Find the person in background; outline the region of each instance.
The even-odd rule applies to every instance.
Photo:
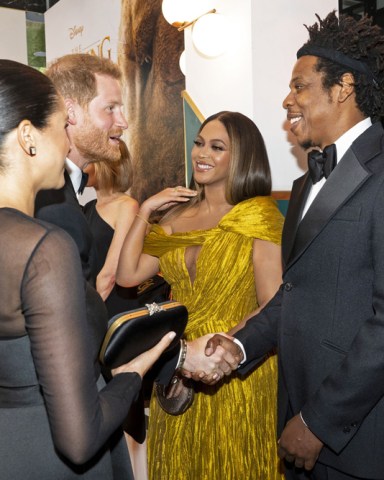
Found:
[[[113,378],[107,386],[101,377],[96,358],[105,327],[97,339],[97,332],[90,332],[86,319],[85,288],[78,251],[73,239],[61,229],[51,224],[33,218],[35,195],[41,189],[60,189],[64,183],[64,162],[69,146],[66,132],[68,116],[63,100],[47,77],[31,67],[9,60],[0,60],[0,259],[2,267],[0,275],[0,459],[2,480],[18,480],[30,478],[44,480],[97,479],[112,480],[133,479],[128,452],[122,434],[121,425],[141,386],[141,379],[174,337],[174,332],[169,333],[151,350],[113,371]]]
[[[121,287],[115,283],[116,270],[122,244],[139,208],[138,202],[126,193],[132,185],[133,177],[133,172],[130,154],[126,144],[120,139],[120,148],[121,156],[120,160],[114,162],[104,161],[87,163],[83,170],[88,175],[87,186],[95,189],[98,198],[87,203],[84,207],[84,213],[89,225],[95,243],[96,253],[96,289],[104,301],[110,318],[118,314],[138,307],[137,300],[137,289]],[[145,436],[145,426],[144,405],[141,391],[139,396],[132,406],[129,414],[124,423],[125,433],[133,469],[136,480],[146,479],[147,466]]]
[[[117,314],[136,307],[136,288],[129,289],[120,287],[115,283],[116,271],[121,248],[127,233],[139,208],[138,202],[126,193],[132,185],[133,173],[131,159],[126,144],[120,139],[120,148],[121,156],[120,160],[114,162],[104,161],[88,163],[83,170],[88,174],[88,181],[87,186],[95,188],[97,199],[88,202],[84,207],[84,212],[91,230],[95,242],[97,257],[97,270],[96,288],[106,305],[110,318]]]
[[[116,162],[120,160],[120,139],[128,124],[122,112],[121,72],[118,66],[108,59],[86,54],[69,54],[59,58],[49,65],[46,73],[64,99],[68,115],[68,125],[67,130],[70,146],[66,160],[65,183],[63,189],[42,191],[37,194],[34,216],[59,226],[68,232],[76,242],[81,258],[85,279],[94,285],[96,276],[96,254],[92,236],[78,199],[88,181],[82,170],[86,163],[102,161]]]
[[[192,151],[194,190],[182,187],[168,188],[144,201],[128,233],[121,252],[116,279],[119,284],[129,286],[138,284],[160,270],[171,286],[173,298],[187,306],[189,319],[186,331],[187,348],[184,369],[191,371],[221,371],[218,365],[208,365],[210,357],[198,356],[202,339],[212,336],[208,332],[230,330],[248,315],[264,305],[273,297],[281,282],[281,264],[280,241],[283,219],[271,195],[271,179],[269,163],[263,139],[256,125],[241,113],[224,111],[207,118],[197,133]],[[244,379],[239,376],[230,383],[224,380],[214,386],[195,385],[194,403],[183,415],[175,416],[164,413],[153,396],[150,407],[148,438],[149,450],[149,475],[152,480],[165,479],[183,480],[192,478],[273,480],[283,478],[280,471],[275,439],[275,421],[277,372],[276,357],[272,354],[261,367]],[[148,225],[152,214],[174,206],[156,225]]]
[[[286,478],[322,480],[384,479],[384,268],[384,131],[380,121],[384,113],[384,33],[366,16],[359,20],[332,12],[308,28],[309,40],[298,50],[287,97],[282,101],[293,133],[304,150],[315,146],[309,155],[309,171],[294,182],[283,234],[284,282],[276,295],[260,314],[248,320],[244,328],[235,334],[236,341],[242,343],[246,357],[239,371],[246,373],[269,349],[277,347],[279,354],[279,409],[278,414],[279,456],[287,461]],[[218,336],[208,345],[207,354],[211,353],[218,342],[221,348],[235,345],[226,338]]]

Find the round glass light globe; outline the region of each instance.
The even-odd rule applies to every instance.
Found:
[[[181,54],[179,60],[179,66],[181,71],[184,75],[185,77],[186,73],[186,58],[185,49]]]
[[[209,57],[216,57],[225,52],[228,47],[230,38],[229,25],[227,19],[224,15],[216,13],[211,13],[204,16],[197,20],[193,26],[192,34],[192,38],[194,46],[202,55]]]
[[[162,12],[164,17],[168,23],[177,25],[195,20],[196,18],[212,9],[217,0],[163,0],[162,5]]]
[[[172,25],[175,24],[180,24],[188,20],[186,16],[188,11],[188,0],[163,0],[162,5],[162,12],[164,17],[166,21]]]

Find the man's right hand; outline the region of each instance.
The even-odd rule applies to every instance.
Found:
[[[237,363],[237,367],[239,363],[243,360],[243,353],[241,349],[238,344],[233,341],[233,337],[225,334],[216,334],[210,338],[206,346],[205,353],[208,357],[215,353],[216,349],[220,346],[225,350],[227,354],[232,356],[236,359]]]
[[[243,357],[243,353],[238,345],[234,343],[232,337],[222,334],[210,334],[188,343],[187,356],[182,373],[186,377],[212,385],[216,383],[224,377],[230,375],[238,366]]]
[[[206,356],[210,356],[221,352],[223,360],[227,362],[231,367],[233,371],[237,369],[244,357],[243,352],[237,343],[234,342],[232,337],[226,334],[215,334],[207,343],[205,351]],[[203,383],[212,384],[216,383],[219,379],[212,378],[212,375],[208,376],[208,375],[200,379]]]

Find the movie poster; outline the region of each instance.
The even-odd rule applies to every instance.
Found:
[[[183,104],[181,93],[185,87],[184,77],[179,66],[179,59],[184,47],[184,34],[167,23],[161,13],[161,0],[81,0],[61,0],[47,11],[45,15],[46,47],[47,63],[62,55],[70,53],[86,53],[110,58],[120,64],[123,74],[124,107],[128,123],[128,129],[124,136],[133,158],[135,175],[133,188],[130,193],[140,202],[152,194],[166,187],[185,184],[185,170],[183,124]],[[89,193],[82,199],[82,203],[89,200]]]

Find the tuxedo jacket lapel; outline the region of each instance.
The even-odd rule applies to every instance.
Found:
[[[64,173],[65,183],[64,187],[66,200],[69,203],[74,205],[75,206],[79,206],[79,202],[75,191],[69,174],[67,170],[65,168]]]
[[[292,252],[297,231],[302,215],[306,200],[310,191],[312,182],[307,172],[305,175],[294,181],[292,188],[291,194],[283,230],[282,239],[282,254],[285,265],[287,264]]]
[[[296,234],[293,238],[283,240],[291,244],[291,247],[286,258],[286,265],[294,261],[303,253],[313,240],[322,230],[332,217],[347,200],[367,179],[371,175],[360,163],[352,149],[350,148],[340,161],[335,169],[329,177],[309,208],[306,214],[301,221],[294,218],[291,220],[293,225],[283,234],[290,235],[294,232],[294,224],[297,223]],[[304,187],[300,193],[301,197],[298,201],[300,208],[300,216],[303,209],[303,206],[308,195],[308,190]],[[306,175],[304,185],[308,185],[309,179]]]

